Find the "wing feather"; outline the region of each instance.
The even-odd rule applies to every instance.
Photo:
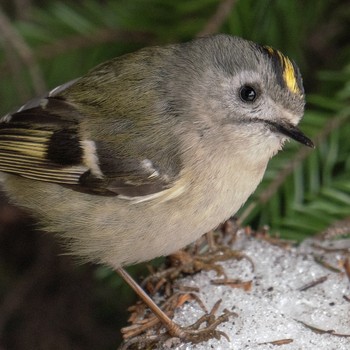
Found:
[[[146,196],[162,191],[171,187],[180,171],[180,163],[175,141],[168,138],[158,150],[150,146],[154,141],[154,133],[152,129],[142,129],[143,133],[130,131],[129,137],[134,135],[135,139],[131,137],[125,138],[125,125],[136,125],[132,115],[121,118],[106,118],[105,130],[116,130],[106,138],[101,138],[95,132],[96,115],[89,115],[89,109],[82,113],[75,105],[73,101],[68,100],[68,94],[56,95],[75,84],[68,83],[43,97],[29,101],[17,111],[0,118],[0,171],[18,175],[35,180],[51,182],[64,185],[69,185],[72,189],[102,195],[120,195],[132,197]],[[106,113],[104,109],[97,106],[96,110]],[[88,134],[89,125],[93,130]],[[92,126],[88,123],[90,119]]]
[[[64,102],[60,100],[58,101],[52,101],[44,98],[35,102],[31,101],[17,112],[7,115],[0,120],[0,171],[11,173],[35,180],[51,182],[62,184],[77,185],[81,176],[90,169],[84,163],[79,160],[72,164],[62,164],[56,161],[51,160],[48,156],[51,142],[55,134],[61,130],[69,130],[70,136],[73,131],[77,133],[76,120],[72,117],[70,121],[66,118],[62,118],[57,112],[57,105],[60,110],[64,110]],[[61,152],[62,159],[66,159],[67,153],[63,146]],[[72,106],[67,106],[66,110],[71,110]],[[30,106],[29,110],[25,106]]]

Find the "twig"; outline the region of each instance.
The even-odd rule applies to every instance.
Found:
[[[25,101],[29,99],[31,95],[29,89],[29,87],[24,84],[22,80],[21,71],[22,66],[20,61],[12,48],[5,44],[3,46],[5,54],[7,58],[7,62],[6,62],[4,70],[1,74],[3,79],[5,72],[10,73],[15,88],[21,101]]]
[[[305,291],[315,286],[324,282],[328,279],[328,276],[323,276],[313,281],[308,283],[302,287],[301,287],[297,290],[301,291]]]
[[[317,334],[329,334],[333,336],[348,338],[350,337],[350,334],[346,334],[338,333],[334,330],[325,330],[308,324],[300,320],[295,319],[295,321],[300,323],[312,331]]]
[[[121,41],[129,43],[135,43],[150,44],[154,43],[154,35],[146,32],[133,32],[120,30],[112,28],[106,28],[95,31],[97,32],[81,35],[79,34],[60,39],[51,44],[41,46],[36,52],[37,57],[47,59],[51,58],[69,51],[92,47],[100,44]]]
[[[59,55],[65,54],[70,51],[93,47],[93,46],[106,43],[114,43],[118,41],[130,43],[145,44],[147,45],[155,43],[155,36],[146,32],[127,32],[112,28],[107,28],[105,29],[101,29],[88,35],[84,34],[79,34],[66,37],[62,39],[59,39],[49,44],[39,46],[34,52],[37,59],[51,59]],[[0,69],[1,75],[6,75],[12,62],[1,64]]]
[[[14,0],[15,11],[16,13],[16,18],[17,18],[21,20],[28,20],[30,17],[32,6],[32,1],[30,0]]]
[[[40,68],[31,50],[28,46],[23,39],[14,28],[0,7],[0,30],[3,41],[5,47],[10,48],[16,53],[24,65],[27,67],[32,80],[34,90],[36,94],[41,94],[46,90],[46,86],[40,70]],[[10,66],[12,63],[15,55],[11,55],[8,59]],[[7,52],[10,53],[9,49]],[[16,69],[19,67],[15,67]]]
[[[322,257],[314,255],[314,261],[323,267],[331,271],[336,273],[340,273],[341,271],[341,270],[333,266],[324,260]],[[316,245],[312,245],[316,248],[318,247]]]
[[[347,217],[347,218],[337,221],[331,225],[322,232],[317,235],[317,238],[324,239],[330,239],[350,233],[350,217]]]
[[[267,345],[272,344],[270,345],[275,345],[279,346],[289,344],[293,342],[294,340],[290,338],[285,338],[287,339],[281,339],[273,341],[266,342],[260,343],[258,344],[261,345]]]
[[[201,37],[217,33],[223,24],[229,16],[236,2],[236,0],[223,0],[219,5],[216,11],[213,15],[208,21],[204,27],[197,35],[197,37]]]

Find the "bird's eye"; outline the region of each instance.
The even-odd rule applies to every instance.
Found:
[[[245,102],[253,102],[256,98],[257,94],[255,90],[255,89],[248,85],[245,85],[241,87],[239,92],[241,100]]]

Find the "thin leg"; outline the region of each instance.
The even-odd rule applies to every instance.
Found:
[[[122,267],[116,269],[116,271],[126,282],[136,293],[141,299],[152,311],[164,325],[168,330],[171,335],[181,338],[184,336],[183,330],[166,315],[154,302],[145,292],[135,281]]]
[[[170,336],[177,337],[184,341],[188,341],[193,343],[197,343],[214,338],[218,339],[222,336],[228,339],[227,335],[223,331],[216,330],[217,326],[224,322],[228,321],[228,318],[236,314],[225,309],[221,317],[215,318],[214,313],[217,311],[220,301],[217,302],[210,313],[203,316],[194,324],[185,328],[182,328],[171,320],[154,302],[134,280],[122,267],[115,270],[129,285],[150,309],[167,329]],[[205,322],[206,327],[202,328],[199,327]]]
[[[215,252],[217,249],[217,245],[215,241],[214,232],[212,229],[211,231],[210,231],[206,233],[206,237],[210,253],[211,252]]]

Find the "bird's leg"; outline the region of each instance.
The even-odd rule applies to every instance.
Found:
[[[203,316],[194,325],[187,327],[181,327],[171,320],[154,302],[134,280],[122,267],[115,270],[129,285],[152,311],[161,322],[167,329],[169,334],[174,337],[177,337],[185,341],[198,342],[205,341],[211,338],[219,338],[222,336],[227,337],[225,333],[220,331],[216,331],[216,327],[220,324],[227,321],[234,313],[224,310],[224,314],[217,318],[215,318],[214,314],[218,309],[220,302],[217,302],[210,313]],[[207,323],[206,327],[199,329],[199,328],[203,323]]]
[[[142,300],[152,311],[158,318],[167,329],[169,333],[173,336],[179,337],[179,338],[183,337],[183,332],[180,327],[167,316],[155,303],[144,291],[126,271],[122,267],[115,270],[126,282],[135,292]]]
[[[209,249],[210,252],[214,252],[217,248],[217,245],[215,241],[214,232],[212,229],[211,231],[207,232],[206,235],[207,242]]]

